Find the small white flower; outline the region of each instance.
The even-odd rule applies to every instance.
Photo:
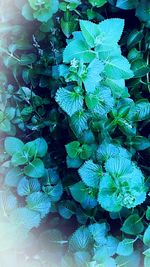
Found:
[[[79,61],[78,60],[74,58],[75,59],[71,60],[71,64],[70,62],[71,67],[78,68],[79,64]]]

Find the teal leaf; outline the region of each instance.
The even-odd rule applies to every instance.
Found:
[[[79,155],[81,159],[86,160],[90,158],[92,154],[92,147],[86,144],[83,144],[79,151]]]
[[[60,88],[57,92],[55,97],[56,101],[65,112],[70,116],[71,116],[76,112],[81,110],[83,106],[83,96],[76,92],[72,91],[68,91],[68,90],[64,88]]]
[[[117,177],[117,178],[121,176],[130,174],[133,170],[133,168],[130,160],[128,159],[127,159],[120,157],[114,157],[116,158],[112,158],[108,159],[105,165],[105,167],[106,171],[110,173],[112,176],[113,177]]]
[[[87,189],[84,183],[83,182],[79,182],[75,184],[70,186],[69,188],[72,196],[77,202],[82,203],[84,201],[87,194],[86,193]]]
[[[85,88],[86,91],[89,92],[94,92],[96,87],[99,83],[101,80],[100,74],[101,74],[104,68],[104,64],[100,61],[98,59],[94,59],[89,65],[87,69],[87,73],[86,76],[83,81]]]
[[[41,137],[36,139],[32,142],[34,142],[36,146],[36,157],[40,157],[41,158],[45,156],[47,152],[48,148],[48,145],[44,138]]]
[[[74,256],[75,262],[77,265],[78,266],[82,266],[86,264],[90,261],[91,257],[90,253],[86,251],[78,251],[74,253]]]
[[[98,88],[93,92],[95,93],[88,93],[85,97],[85,101],[88,108],[90,110],[94,113],[96,113],[100,115],[102,115],[106,114],[111,110],[114,105],[114,100],[111,94],[111,93],[110,89],[105,87],[100,87],[102,88]]]
[[[40,191],[41,186],[40,185],[39,181],[36,179],[29,179],[29,180],[25,177],[23,177],[18,184],[17,189],[18,194],[21,196],[25,196],[31,194],[33,192]]]
[[[149,267],[150,265],[150,257],[149,256],[145,256],[144,259],[144,267]]]
[[[106,161],[107,160],[112,157],[112,158],[118,155],[119,153],[119,149],[115,145],[107,143],[103,142],[105,143],[103,143],[98,147],[97,152],[97,160],[100,162]]]
[[[149,13],[150,7],[150,2],[146,0],[141,0],[138,4],[137,8],[136,9],[136,16],[138,17],[140,21],[149,22],[150,18],[150,11]]]
[[[27,229],[30,230],[35,227],[37,228],[39,225],[41,220],[40,215],[41,214],[35,211],[33,211],[25,207],[24,208],[20,208],[16,209],[13,211],[11,213],[10,217],[12,221],[18,223],[22,225]]]
[[[85,39],[87,44],[92,48],[95,46],[95,39],[100,33],[98,26],[98,25],[90,21],[84,20],[80,20],[80,27],[83,35]]]
[[[15,137],[6,137],[4,144],[5,148],[5,150],[8,154],[12,156],[13,154],[17,152],[21,152],[24,146],[23,142],[19,139]]]
[[[66,159],[67,167],[68,168],[79,168],[82,164],[83,162],[79,157],[75,158],[70,158],[68,155]]]
[[[121,229],[124,233],[132,235],[136,235],[142,232],[143,232],[144,228],[144,226],[141,220],[141,219],[138,214],[135,214],[131,215],[125,220]]]
[[[100,184],[98,196],[98,201],[102,208],[108,211],[113,212],[117,212],[121,210],[121,205],[117,195],[117,188],[115,183],[113,179],[107,174],[105,174],[101,179]]]
[[[146,99],[142,99],[137,102],[136,103],[136,107],[135,105],[136,111],[136,117],[135,115],[136,120],[140,121],[145,120],[150,118],[150,104],[148,100]]]
[[[69,241],[69,247],[71,251],[83,251],[87,249],[88,249],[88,248],[91,243],[91,235],[89,230],[87,229],[89,228],[81,227],[79,228],[74,232]]]
[[[150,246],[150,224],[146,229],[144,233],[143,240],[143,241],[146,246]]]
[[[61,201],[58,206],[58,209],[59,213],[62,217],[66,219],[70,219],[71,218],[74,213],[75,215],[76,207],[73,201],[67,200],[65,201]]]
[[[65,49],[63,55],[63,59],[64,63],[68,63],[72,60],[75,59],[83,61],[85,63],[90,63],[95,57],[96,59],[96,53],[94,51],[90,50],[88,45],[87,45],[85,41],[79,40],[74,40],[70,42]]]
[[[33,54],[22,54],[20,60],[20,64],[23,65],[29,65],[34,63],[37,59],[36,55],[32,53]]]
[[[128,92],[127,88],[125,87],[125,83],[124,79],[116,80],[110,79],[107,77],[103,82],[102,80],[103,85],[107,86],[108,88],[109,86],[112,92],[113,96],[118,98],[126,96],[124,97],[127,97],[129,95]]]
[[[108,230],[108,225],[105,223],[96,223],[89,225],[89,227],[88,227],[91,234],[95,242],[96,241],[100,246],[100,244],[102,245],[107,243],[107,235],[109,228]]]
[[[150,220],[150,206],[148,206],[146,212],[146,219],[149,220]]]
[[[104,70],[104,72],[108,78],[116,80],[121,79],[129,79],[133,77],[133,73],[130,68],[130,65],[128,61],[125,57],[121,56],[117,56],[119,57],[113,57],[109,59],[106,63]]]
[[[78,171],[81,178],[84,183],[88,186],[95,188],[97,188],[99,184],[100,178],[102,175],[102,170],[100,166],[96,164],[91,160],[88,160],[90,161],[86,161],[80,168],[79,171]]]
[[[65,146],[66,148],[67,153],[70,158],[77,158],[78,154],[79,154],[80,144],[78,141],[74,141],[70,143]]]
[[[138,0],[117,0],[116,7],[117,7],[124,10],[128,10],[136,8],[138,4]]]
[[[99,23],[99,25],[100,35],[98,39],[100,43],[105,44],[109,43],[114,44],[118,43],[121,37],[124,27],[124,21],[123,19],[115,18],[110,18],[112,19],[107,19]]]
[[[129,35],[127,41],[127,45],[129,49],[130,49],[136,46],[136,44],[140,42],[143,38],[144,36],[142,31],[137,31],[136,29],[132,31]]]
[[[20,169],[18,168],[11,168],[7,173],[5,177],[5,182],[3,183],[7,186],[11,187],[15,187],[17,186],[20,179],[21,179],[22,173]]]
[[[141,59],[136,59],[138,60],[134,60],[131,65],[131,68],[134,74],[134,77],[137,78],[145,76],[146,74],[150,72],[150,67],[145,60]]]
[[[118,266],[130,267],[132,266],[141,267],[141,260],[140,253],[137,251],[133,252],[131,255],[127,256],[123,256],[121,255],[117,257],[116,258],[115,260]]]
[[[125,238],[123,241],[119,242],[117,249],[117,254],[125,256],[128,256],[132,254],[133,252],[133,247],[134,239]]]
[[[43,186],[43,191],[48,195],[50,200],[54,202],[58,202],[56,201],[60,200],[61,197],[63,193],[63,188],[61,182],[58,183],[58,184],[51,186],[51,185],[44,187]]]
[[[77,136],[81,134],[82,134],[83,131],[88,129],[88,120],[89,116],[86,112],[85,110],[82,110],[78,111],[71,116],[70,119],[70,125],[72,129],[75,133]]]
[[[45,193],[39,192],[33,192],[33,193],[27,196],[26,200],[28,209],[35,211],[40,213],[41,217],[42,218],[49,213],[51,207],[51,203],[50,199]]]
[[[22,152],[17,152],[13,154],[11,161],[14,166],[17,166],[26,164],[28,161],[28,157]]]
[[[107,4],[107,0],[89,0],[89,3],[94,7],[102,7],[106,2]]]
[[[24,167],[24,171],[25,175],[26,175],[33,178],[40,178],[45,174],[45,170],[44,165],[42,161],[43,160],[41,160],[37,158],[38,159],[35,159],[26,166]]]

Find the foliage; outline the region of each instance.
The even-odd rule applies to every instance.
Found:
[[[149,125],[150,111],[149,94],[150,90],[149,63],[150,40],[149,36],[150,20],[150,5],[148,0],[129,1],[125,0],[90,0],[86,1],[74,0],[64,0],[60,1],[48,0],[15,0],[13,6],[10,0],[6,0],[0,4],[0,130],[1,134],[0,153],[0,241],[0,266],[45,267],[102,267],[115,267],[150,266],[150,206],[149,202],[150,190],[149,168],[148,161],[150,152]]]

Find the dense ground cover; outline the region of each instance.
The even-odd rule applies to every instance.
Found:
[[[2,0],[0,4],[0,130],[0,182],[1,186],[0,195],[0,267],[76,267],[150,267],[150,210],[149,189],[150,185],[149,172],[150,141],[149,133],[150,104],[148,99],[150,91],[149,64],[150,38],[150,2],[146,0],[90,0],[86,1],[74,0],[20,0]]]

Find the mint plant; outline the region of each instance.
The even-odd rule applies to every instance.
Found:
[[[0,240],[0,266],[12,267],[111,267],[150,267],[150,243],[149,166],[148,162],[150,150],[149,127],[150,110],[149,95],[150,90],[149,63],[149,51],[150,47],[149,30],[149,0],[130,1],[118,0],[90,0],[86,1],[74,0],[51,1],[47,0],[15,0],[13,5],[9,0],[0,4],[0,130]]]

